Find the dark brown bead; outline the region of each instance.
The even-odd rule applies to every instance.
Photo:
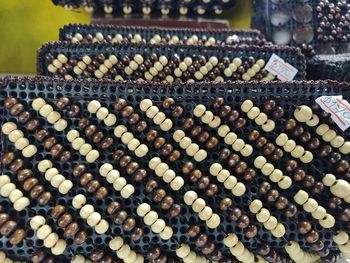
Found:
[[[132,161],[131,157],[127,155],[124,155],[119,161],[120,166],[124,168],[125,167]]]
[[[236,164],[240,161],[240,157],[236,154],[231,154],[228,159],[228,166],[232,167],[236,166]]]
[[[223,211],[227,211],[232,204],[233,204],[231,199],[229,198],[225,198],[221,200],[219,204],[220,209]]]
[[[323,192],[324,188],[324,184],[321,182],[316,182],[313,187],[312,190],[313,193],[316,194],[321,194]]]
[[[139,122],[140,118],[140,115],[136,113],[134,113],[130,115],[128,121],[130,125],[134,125]]]
[[[260,184],[259,187],[259,194],[263,196],[267,194],[271,188],[271,186],[268,182],[264,182]]]
[[[114,220],[115,224],[119,225],[122,224],[123,224],[123,223],[126,219],[128,215],[125,211],[121,211],[117,212],[117,213]]]
[[[110,215],[114,214],[119,210],[121,206],[119,202],[115,201],[111,202],[107,207],[107,213]]]
[[[1,235],[6,236],[10,235],[16,228],[17,227],[17,223],[15,221],[11,220],[10,220],[6,222],[1,226],[0,231]]]
[[[198,189],[203,190],[207,188],[210,183],[210,180],[208,176],[203,176],[198,180],[197,185]]]
[[[15,160],[11,163],[9,167],[12,172],[16,172],[21,169],[23,168],[24,162],[22,159],[17,159]]]
[[[38,197],[38,201],[39,205],[43,206],[47,204],[51,199],[52,198],[52,194],[49,192],[44,192]]]
[[[17,99],[13,97],[10,97],[6,98],[4,102],[4,106],[8,109],[9,109],[14,106],[17,102]]]
[[[336,197],[331,197],[328,203],[328,206],[333,209],[337,209],[340,205],[341,207],[342,201],[340,198]]]
[[[159,137],[155,139],[154,143],[154,147],[157,149],[159,149],[165,144],[166,140],[164,137]]]
[[[127,118],[132,114],[134,113],[134,110],[132,106],[125,106],[122,111],[121,114],[121,115],[123,118]]]
[[[157,181],[156,181],[152,179],[148,181],[145,188],[146,192],[150,193],[151,192],[156,188],[158,187],[158,185]]]
[[[197,236],[198,234],[199,236],[200,230],[200,226],[198,225],[194,225],[192,226],[188,229],[187,234],[190,238],[193,238]]]
[[[298,165],[296,161],[294,160],[289,160],[286,165],[285,168],[287,172],[292,172],[296,169]]]
[[[201,133],[198,137],[198,141],[202,143],[204,143],[209,139],[210,135],[207,131],[205,131]]]
[[[303,181],[306,175],[305,171],[299,168],[295,170],[293,174],[293,177],[295,181],[299,182]]]
[[[172,115],[174,118],[178,118],[182,115],[184,111],[182,107],[180,106],[176,106],[174,110],[172,111]]]
[[[314,243],[310,245],[310,249],[313,251],[320,251],[324,248],[324,244],[322,240],[319,240]]]
[[[312,135],[308,132],[304,132],[301,136],[300,138],[301,142],[306,143],[310,141],[312,137]]]
[[[257,234],[258,230],[256,226],[254,225],[249,225],[244,231],[245,236],[248,238],[254,238]]]
[[[78,116],[78,115],[80,112],[80,107],[77,105],[72,105],[67,113],[68,116],[70,117],[74,117]]]
[[[235,167],[235,171],[237,175],[241,175],[246,171],[247,167],[247,163],[243,161],[240,161],[240,163],[239,161]]]
[[[89,119],[85,117],[83,117],[79,119],[78,126],[79,128],[83,129],[89,125],[90,123]]]
[[[298,229],[301,234],[305,234],[311,231],[312,230],[312,226],[310,222],[306,221],[300,221],[298,224]]]
[[[35,137],[35,139],[39,142],[45,141],[44,140],[49,134],[47,130],[45,129],[41,129],[43,130],[38,131]]]
[[[206,190],[206,195],[210,197],[215,195],[216,194],[218,190],[218,186],[215,184],[210,184]]]
[[[101,148],[104,150],[106,150],[113,145],[114,141],[113,138],[109,137],[106,137],[106,138],[102,140],[101,144]]]
[[[234,110],[230,112],[228,118],[229,121],[232,122],[236,121],[239,117],[239,112],[235,110]]]
[[[135,171],[134,178],[136,182],[141,182],[147,175],[147,171],[144,169],[137,169],[139,170]]]
[[[87,137],[91,137],[92,136],[96,133],[97,129],[97,126],[95,125],[91,125],[93,124],[89,125],[85,128],[85,134]]]
[[[160,257],[161,252],[161,248],[158,246],[152,248],[151,249],[147,254],[147,259],[151,261],[155,260]]]
[[[248,216],[247,215],[243,215],[239,218],[238,218],[237,222],[237,226],[240,228],[244,229],[244,228],[248,227],[249,223],[250,225],[250,220]]]
[[[190,181],[194,183],[198,182],[198,181],[203,175],[201,171],[197,169],[196,169],[192,171],[190,175]]]
[[[136,127],[136,131],[141,132],[143,132],[147,127],[147,122],[145,121],[141,121],[137,123]]]
[[[167,109],[174,105],[175,105],[175,100],[172,98],[168,98],[164,99],[164,100],[162,105],[164,109]]]
[[[218,139],[215,137],[210,137],[206,144],[207,148],[209,149],[213,149],[217,146],[218,142]]]
[[[330,162],[334,164],[340,161],[341,159],[342,158],[340,153],[336,152],[331,152],[330,156],[329,157]]]
[[[168,159],[170,162],[174,162],[178,160],[180,158],[181,154],[178,150],[174,150],[170,155],[168,158]]]
[[[6,166],[11,164],[14,160],[16,156],[14,152],[9,152],[5,153],[2,157],[2,163]]]
[[[230,213],[229,216],[232,221],[237,221],[242,215],[242,211],[238,208],[234,208]]]
[[[295,137],[299,137],[304,133],[304,129],[301,125],[297,125],[292,132],[292,135]]]
[[[181,210],[181,206],[177,204],[173,204],[169,211],[170,216],[172,217],[176,217],[180,214],[182,209]]]
[[[309,243],[314,243],[319,239],[319,235],[317,231],[313,230],[310,231],[310,232],[305,235],[305,240]]]
[[[29,120],[31,116],[29,112],[28,111],[24,111],[20,113],[18,117],[18,121],[23,124],[27,123]]]
[[[45,259],[46,255],[46,251],[42,249],[39,250],[34,252],[31,258],[32,262],[35,263],[39,263],[43,261]]]
[[[133,230],[136,225],[136,220],[133,218],[127,218],[124,222],[123,227],[124,231],[128,232],[132,230]]]
[[[87,185],[87,190],[89,193],[93,193],[97,191],[96,190],[100,187],[100,184],[98,180],[91,180]]]
[[[215,251],[215,246],[214,242],[210,241],[211,242],[207,242],[207,244],[202,248],[202,252],[204,255],[208,255],[212,253],[213,253],[214,249]]]
[[[303,182],[303,185],[307,188],[313,187],[315,183],[315,179],[314,177],[310,175],[306,175]]]
[[[11,234],[10,241],[9,239],[10,244],[15,245],[19,244],[26,236],[26,231],[23,229],[17,229],[17,231],[16,229],[12,235]]]
[[[66,210],[64,206],[62,205],[56,205],[51,211],[51,217],[55,218],[53,219],[58,219],[65,211]]]
[[[70,99],[66,97],[60,97],[56,103],[56,107],[61,110],[65,108],[66,106],[70,104]]]
[[[19,103],[17,103],[10,108],[10,113],[12,116],[16,116],[20,114],[24,109],[24,108],[23,104]]]
[[[288,130],[292,130],[296,127],[297,123],[295,119],[290,119],[286,122],[285,127],[285,129]]]
[[[270,190],[267,194],[267,201],[270,202],[276,202],[276,201],[279,197],[279,192],[275,189]]]
[[[284,113],[284,109],[282,107],[278,106],[273,110],[272,117],[275,120],[281,119],[283,117]]]
[[[103,133],[99,131],[100,132],[97,132],[93,135],[92,139],[95,144],[100,143],[104,137],[104,134]]]
[[[325,145],[321,148],[320,152],[320,156],[323,157],[325,157],[329,155],[332,151],[332,147],[329,145]]]
[[[201,234],[196,238],[195,243],[196,247],[199,248],[203,247],[205,244],[206,246],[206,244],[208,240],[208,236],[204,234]]]
[[[309,141],[308,146],[310,150],[314,150],[318,148],[320,145],[320,140],[317,138],[312,138],[310,142]]]
[[[289,204],[287,209],[285,211],[285,215],[287,218],[291,218],[294,217],[297,212],[297,209],[295,205],[291,204]]]
[[[160,206],[162,210],[169,210],[174,203],[174,199],[170,196],[165,196],[161,202]]]
[[[342,173],[349,169],[349,162],[345,160],[340,160],[337,165],[336,167],[336,171],[340,173]]]
[[[80,164],[76,164],[73,169],[73,172],[72,173],[74,177],[80,177],[86,170],[86,169],[85,165]]]
[[[0,226],[4,224],[5,222],[9,221],[10,217],[9,214],[5,213],[0,213]]]
[[[56,138],[52,136],[52,137],[47,138],[44,143],[44,148],[48,150],[50,150],[53,146],[54,145],[57,143],[57,139]]]
[[[71,155],[70,151],[63,151],[60,156],[60,160],[63,164],[64,163],[70,160],[71,156]]]
[[[136,241],[140,240],[142,237],[144,233],[143,229],[138,227],[136,227],[132,232],[131,236],[131,240]]]
[[[44,190],[44,186],[40,185],[36,185],[30,192],[30,197],[34,199],[37,199],[41,193],[43,193],[45,189]]]
[[[195,125],[191,130],[191,134],[193,137],[197,137],[202,131],[202,130],[201,126],[197,125]]]
[[[265,256],[270,253],[271,249],[269,245],[265,243],[264,243],[260,245],[259,246],[257,250],[257,253],[262,256]]]
[[[276,108],[276,102],[273,100],[269,100],[265,102],[264,105],[264,111],[267,113],[271,111],[275,106]]]
[[[147,133],[146,138],[148,142],[153,142],[158,136],[158,132],[155,130],[151,130]]]
[[[115,111],[119,111],[123,109],[126,105],[127,107],[127,101],[124,99],[120,98],[114,103],[114,107]]]
[[[163,189],[160,188],[156,190],[153,197],[153,201],[158,202],[156,203],[160,203],[162,200],[166,195],[166,191]]]
[[[222,106],[220,111],[219,114],[221,118],[223,118],[227,116],[228,116],[228,115],[231,111],[231,107],[227,105],[223,105],[225,106]]]
[[[249,181],[253,179],[256,175],[256,171],[253,169],[252,168],[248,168],[244,173],[243,178],[244,180]]]
[[[104,255],[104,250],[100,249],[95,249],[90,256],[90,259],[93,261],[97,261],[101,260],[101,259]]]
[[[191,170],[192,172],[194,168],[194,164],[191,162],[187,162],[183,164],[182,169],[182,173],[185,175],[187,175],[191,173]]]
[[[274,153],[275,148],[274,144],[270,143],[267,143],[263,148],[263,153],[265,156],[269,156]]]
[[[254,130],[250,132],[248,136],[248,140],[251,142],[253,142],[257,140],[259,138],[260,134],[257,130]]]
[[[60,217],[58,220],[58,226],[62,228],[64,228],[69,224],[71,223],[73,219],[71,215],[67,213],[65,214],[64,214],[61,216]]]
[[[75,236],[74,241],[77,245],[81,245],[82,244],[87,240],[88,236],[86,232],[85,231],[82,231],[78,232]]]
[[[214,99],[212,103],[212,104],[214,108],[214,109],[218,109],[223,105],[224,101],[225,100],[221,97]]]
[[[63,150],[63,146],[60,144],[56,144],[51,148],[50,152],[53,158],[55,158],[59,157]]]
[[[238,118],[235,123],[235,128],[238,129],[242,129],[246,124],[246,119],[244,118]]]
[[[87,172],[83,174],[80,179],[80,184],[83,186],[87,185],[93,178],[93,175],[91,173]]]
[[[73,238],[75,236],[79,229],[79,227],[78,223],[74,222],[69,224],[68,224],[66,228],[65,229],[64,236],[68,238]]]
[[[121,157],[125,155],[125,152],[122,150],[117,150],[113,153],[112,158],[113,160],[118,161],[119,161]]]
[[[275,161],[277,161],[281,159],[284,155],[283,150],[279,148],[276,148],[271,158]]]
[[[164,156],[168,156],[173,150],[174,149],[172,145],[170,144],[164,144],[161,149],[161,154]]]
[[[188,118],[186,119],[185,119],[183,123],[183,127],[184,129],[188,129],[192,128],[192,127],[194,124],[194,122],[192,118]]]
[[[277,210],[282,210],[286,208],[287,207],[289,203],[287,198],[283,196],[280,196],[277,200],[275,204]]]
[[[267,144],[267,139],[264,137],[259,137],[256,142],[255,144],[258,149],[259,147],[259,149],[263,147]]]

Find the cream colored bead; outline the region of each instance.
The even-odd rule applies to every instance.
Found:
[[[54,255],[60,255],[65,251],[66,247],[66,242],[64,240],[60,239],[59,239],[53,248],[51,248],[51,253]]]
[[[160,125],[166,118],[166,116],[163,112],[159,112],[154,116],[153,121],[156,125]]]
[[[230,132],[225,136],[224,141],[226,144],[231,145],[237,140],[237,135],[235,133],[231,132]]]
[[[26,138],[22,137],[15,141],[15,145],[16,149],[21,150],[22,150],[29,145],[29,140]]]
[[[350,184],[346,181],[342,179],[338,179],[330,188],[331,193],[336,196],[342,198],[344,198],[350,195]]]
[[[245,194],[246,190],[246,188],[244,184],[240,182],[238,182],[233,188],[231,191],[233,195],[240,197],[241,196]]]
[[[104,120],[105,125],[110,127],[111,126],[112,126],[116,123],[117,119],[115,114],[109,113]]]
[[[205,200],[201,198],[198,198],[193,202],[192,207],[193,211],[197,213],[201,212],[204,208],[206,205]]]
[[[169,131],[173,126],[173,122],[168,118],[164,120],[165,121],[161,123],[160,126],[161,130],[165,131]]]
[[[337,135],[337,136],[330,141],[330,143],[334,148],[338,148],[342,146],[345,142],[345,139],[342,137]]]
[[[265,165],[267,161],[265,157],[261,156],[258,156],[254,161],[254,166],[259,169],[260,169]]]
[[[14,191],[16,189],[16,185],[12,183],[8,183],[4,185],[0,188],[0,195],[4,197],[8,197],[12,191]]]
[[[45,179],[49,181],[51,181],[51,180],[55,175],[59,174],[59,172],[57,168],[52,168],[48,169],[45,173]]]
[[[329,130],[324,134],[323,134],[322,138],[325,142],[329,142],[333,140],[337,135],[335,131],[330,129],[331,130]]]
[[[184,181],[182,177],[178,176],[177,175],[171,183],[170,182],[170,186],[174,191],[178,191],[184,184]]]
[[[19,198],[23,197],[23,193],[18,189],[14,189],[16,190],[11,191],[9,195],[9,198],[12,203],[16,202]]]
[[[214,176],[216,176],[220,173],[219,172],[223,170],[223,169],[222,165],[218,163],[215,163],[211,165],[209,169],[210,174]]]
[[[46,117],[53,111],[53,107],[50,105],[48,104],[46,104],[40,108],[39,113],[42,117]]]
[[[350,141],[349,143],[348,141],[344,143],[339,149],[339,151],[343,154],[349,154],[350,152]]]
[[[158,234],[163,231],[166,225],[165,221],[162,219],[157,219],[151,226],[152,233],[153,232],[155,233]]]
[[[224,183],[224,187],[229,190],[231,190],[236,186],[237,182],[237,178],[234,176],[230,175],[225,181]]]
[[[122,188],[120,192],[121,196],[125,199],[129,198],[135,191],[134,185],[133,187],[131,184],[127,184],[126,186]]]
[[[282,147],[283,146],[287,143],[288,139],[288,138],[287,134],[283,133],[281,133],[276,139],[276,143],[277,145]]]
[[[310,163],[313,159],[313,154],[309,151],[305,151],[304,155],[299,159],[304,163]]]
[[[207,220],[212,216],[213,212],[211,208],[207,206],[205,206],[203,210],[200,212],[199,213],[199,217],[202,221],[206,221]]]
[[[322,124],[318,126],[316,130],[316,133],[321,136],[322,136],[328,131],[329,131],[330,128],[329,127],[327,124]]]
[[[186,244],[181,244],[180,247],[179,246],[176,250],[176,255],[180,258],[184,258],[189,255],[190,251],[191,253],[190,247]]]
[[[159,111],[159,110],[157,106],[152,106],[148,108],[146,112],[146,116],[149,118],[154,118]]]
[[[283,174],[281,170],[277,169],[276,169],[271,173],[273,174],[270,174],[269,178],[271,181],[276,183],[282,180],[283,176]]]
[[[319,220],[325,217],[327,213],[326,209],[324,207],[320,206],[318,206],[316,210],[313,212],[312,213],[312,217],[318,220]]]
[[[278,186],[282,189],[286,189],[290,188],[292,184],[292,180],[291,178],[287,176],[283,176],[281,180],[278,182]]]
[[[273,216],[270,216],[270,217],[267,221],[263,223],[264,227],[268,230],[272,230],[276,228],[278,224],[277,218]]]
[[[187,149],[192,142],[192,140],[188,137],[184,137],[184,139],[183,137],[179,143],[180,147],[183,149]]]
[[[173,235],[173,231],[171,227],[167,226],[165,226],[165,227],[161,233],[160,232],[160,237],[164,240],[169,240]]]
[[[213,121],[214,117],[214,114],[210,111],[206,111],[204,115],[201,117],[201,121],[206,124],[208,124]]]
[[[79,137],[75,139],[72,143],[72,148],[75,150],[79,150],[82,145],[85,144],[85,139],[81,138],[83,137]]]
[[[263,208],[263,204],[262,204],[261,200],[256,199],[252,201],[249,206],[249,210],[253,213],[256,214]]]
[[[138,146],[134,153],[135,153],[136,156],[140,158],[145,156],[148,152],[148,147],[144,144],[142,144]]]
[[[14,143],[21,138],[25,137],[24,136],[24,133],[20,130],[16,129],[14,130],[8,135],[8,139],[13,143]]]
[[[246,113],[251,110],[254,105],[252,101],[250,100],[246,100],[242,103],[241,108],[241,110]]]
[[[153,102],[149,99],[145,99],[141,101],[140,105],[140,109],[144,112],[146,112],[153,104]]]
[[[5,185],[11,182],[10,177],[7,175],[1,175],[0,178],[0,188],[1,188]]]
[[[238,238],[236,234],[232,233],[229,234],[229,235],[224,238],[224,245],[228,247],[229,248],[234,247],[238,242]]]
[[[326,214],[325,218],[319,220],[320,225],[324,228],[332,228],[335,224],[335,219],[332,215],[328,214]]]
[[[44,225],[46,221],[44,217],[42,216],[36,215],[38,216],[34,216],[30,221],[30,227],[34,230],[36,231],[37,230],[42,226]]]
[[[296,108],[296,110],[294,112],[294,117],[295,117],[297,121],[301,122],[305,122],[310,121],[313,115],[313,113],[310,107],[306,106],[307,105],[303,105],[301,106]]]
[[[117,178],[113,184],[114,189],[118,191],[121,191],[123,187],[125,187],[127,184],[127,182],[125,178],[124,177],[121,177]]]
[[[217,176],[217,180],[222,183],[226,181],[230,175],[230,172],[228,170],[224,169],[220,171]]]
[[[201,149],[199,151],[195,153],[194,157],[195,161],[200,162],[206,159],[207,157],[207,152],[205,150]]]
[[[204,105],[200,104],[201,105],[198,105],[194,108],[193,112],[196,117],[202,117],[204,115],[206,111],[206,107]]]
[[[256,214],[256,216],[257,220],[261,223],[265,223],[270,217],[270,213],[269,210],[265,209],[267,208],[262,208],[258,214]]]
[[[299,145],[295,145],[297,146],[292,150],[291,155],[294,158],[299,158],[303,156],[305,152],[305,149],[301,146]]]
[[[67,137],[66,135],[68,141],[72,143],[74,140],[80,137],[80,133],[76,130],[71,130],[67,133]]]
[[[3,134],[8,135],[13,131],[17,129],[17,125],[13,122],[8,122],[4,124],[3,123],[1,130],[2,128],[2,133],[5,133]]]
[[[93,114],[94,114],[101,108],[101,104],[100,102],[96,100],[91,100],[93,101],[90,101],[87,107],[88,111]]]
[[[107,175],[106,178],[107,182],[111,183],[112,185],[116,180],[116,179],[120,177],[120,175],[119,171],[115,170],[111,170]]]
[[[158,165],[162,163],[161,159],[159,157],[156,157],[152,158],[149,162],[149,168],[153,170],[155,170]]]
[[[127,128],[123,125],[119,125],[115,128],[114,133],[114,135],[119,138],[121,138],[123,134],[127,132]]]
[[[349,240],[349,235],[344,231],[341,231],[337,232],[337,233],[333,235],[333,239],[336,244],[338,245],[342,245],[346,244]]]
[[[318,204],[316,200],[312,198],[310,198],[306,201],[307,202],[303,204],[303,207],[305,211],[310,213],[315,212],[318,206]]]
[[[255,119],[255,123],[260,126],[267,122],[268,118],[266,114],[264,113],[260,113]]]
[[[130,140],[127,145],[129,150],[131,151],[135,151],[140,144],[140,141],[138,139],[134,138]]]
[[[77,209],[81,209],[83,205],[85,205],[87,200],[85,196],[81,194],[76,195],[73,199],[72,202],[73,207]]]
[[[245,249],[245,248],[242,242],[238,241],[236,245],[235,246],[230,248],[230,252],[235,256],[237,256],[242,255]]]
[[[267,176],[271,175],[274,170],[275,169],[273,165],[269,163],[265,163],[261,169],[262,173],[266,176]]]
[[[273,236],[280,238],[284,236],[286,232],[286,230],[283,224],[279,223],[278,224],[275,229],[274,228],[271,232]]]
[[[191,263],[195,262],[197,256],[195,252],[193,251],[191,251],[184,259],[183,257],[183,262],[186,263]]]
[[[109,225],[107,221],[103,219],[95,226],[95,230],[98,234],[102,234],[104,233],[109,229]]]
[[[50,182],[53,187],[58,188],[61,183],[65,180],[65,177],[64,176],[60,174],[58,174],[54,175],[51,179]]]
[[[317,115],[313,114],[311,119],[305,123],[307,124],[307,125],[311,127],[316,127],[314,126],[318,125],[319,121],[319,119]]]
[[[339,245],[338,247],[340,251],[344,254],[347,253],[347,255],[349,255],[350,247],[350,242],[348,241],[347,243],[343,245]]]
[[[158,219],[158,215],[155,211],[151,211],[149,212],[144,216],[143,220],[146,225],[150,226]]]
[[[169,183],[176,177],[176,175],[174,171],[169,169],[170,170],[168,170],[164,173],[162,177],[164,182]]]
[[[29,158],[33,156],[37,153],[37,147],[34,145],[31,144],[27,146],[22,150],[22,155],[27,158]]]
[[[72,189],[73,185],[73,183],[69,180],[65,180],[59,185],[58,189],[61,194],[66,194]]]
[[[72,260],[70,263],[84,263],[86,262],[84,257],[81,255],[76,255]]]
[[[48,248],[52,248],[57,242],[59,238],[59,236],[55,233],[50,233],[44,240],[44,246]]]
[[[198,196],[196,192],[191,190],[189,191],[187,191],[184,195],[184,202],[188,205],[192,205],[195,200],[198,199]]]
[[[214,128],[216,128],[220,126],[221,122],[221,121],[220,117],[216,116],[214,116],[213,120],[209,123],[209,127]]]
[[[104,164],[100,167],[99,172],[101,176],[106,177],[109,172],[113,170],[113,166],[111,164],[107,163]]]
[[[237,152],[241,151],[244,147],[245,146],[245,142],[241,139],[237,139],[232,145],[233,150]]]
[[[86,143],[84,143],[79,149],[79,153],[84,156],[85,156],[92,150],[92,146],[90,144]]]
[[[85,205],[80,209],[79,214],[82,218],[87,219],[94,211],[94,207],[92,205],[88,204]]]
[[[190,156],[194,156],[199,150],[199,146],[197,144],[193,143],[192,143],[187,147],[186,152],[186,154]]]
[[[224,137],[230,132],[230,128],[226,125],[221,125],[218,130],[218,134],[220,137]]]
[[[303,205],[309,198],[309,197],[308,193],[303,190],[299,190],[295,196],[294,197],[295,202],[300,205]]]
[[[162,177],[166,171],[168,171],[170,169],[168,165],[165,163],[162,163],[158,164],[155,168],[155,172],[157,176]]]
[[[46,106],[46,101],[42,98],[38,98],[34,100],[33,100],[32,104],[32,108],[36,111],[39,111],[45,104]]]
[[[213,229],[217,228],[220,224],[221,220],[219,216],[216,214],[214,212],[210,219],[209,218],[206,222],[207,227],[211,229]]]
[[[52,231],[52,229],[49,225],[45,224],[43,225],[37,229],[36,236],[37,234],[38,239],[44,240]]]
[[[121,139],[122,143],[127,144],[134,138],[133,134],[130,132],[125,132],[121,137]]]
[[[291,152],[295,149],[296,145],[296,142],[293,140],[287,140],[287,142],[283,145],[283,149],[287,152]]]
[[[143,217],[149,212],[151,211],[151,209],[150,205],[146,203],[141,203],[143,204],[140,204],[137,208],[136,212],[138,216]]]
[[[262,129],[266,132],[270,132],[274,130],[276,125],[274,121],[269,119],[268,118],[267,122],[262,125]]]
[[[327,174],[323,177],[322,181],[324,184],[324,185],[329,187],[335,184],[336,182],[336,177],[332,174]]]
[[[98,212],[94,212],[92,213],[88,216],[86,220],[87,220],[87,224],[92,227],[96,226],[100,221],[101,220],[101,216]]]
[[[124,259],[124,263],[135,263],[136,259],[137,259],[137,255],[136,252],[131,250],[131,252],[128,256],[128,257]]]
[[[93,149],[93,150],[90,151],[86,156],[86,158],[85,156],[87,162],[89,163],[93,163],[98,159],[100,155],[98,151]]]
[[[21,211],[23,210],[30,205],[30,201],[29,199],[25,197],[22,197],[20,198],[14,202],[13,206],[16,211]]]
[[[124,243],[124,240],[120,237],[118,236],[116,237],[111,240],[110,240],[109,244],[108,244],[111,250],[116,251],[120,249]]]
[[[181,130],[176,130],[173,135],[173,139],[177,142],[179,143],[185,136],[185,132]]]
[[[247,113],[248,118],[252,120],[253,120],[258,117],[260,113],[260,109],[257,107],[252,107]]]
[[[55,123],[60,119],[61,119],[61,117],[60,113],[56,111],[52,111],[52,112],[48,114],[47,119],[47,120],[50,124],[54,124]]]

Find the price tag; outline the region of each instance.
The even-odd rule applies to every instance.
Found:
[[[341,96],[322,96],[316,99],[316,101],[320,106],[323,110],[331,114],[331,117],[333,121],[337,124],[339,128],[343,131],[350,127],[350,105],[348,101],[343,99],[344,98],[340,95]]]
[[[277,76],[277,78],[283,81],[288,81],[293,80],[296,75],[298,71],[297,69],[288,63],[287,63],[281,58],[275,54],[273,54],[267,64],[265,68],[266,70],[272,74]]]

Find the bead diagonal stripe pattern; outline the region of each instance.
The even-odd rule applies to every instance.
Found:
[[[333,88],[324,89],[316,83],[295,83],[301,94],[292,98],[275,83],[260,84],[266,89],[272,90],[277,97],[266,97],[266,93],[259,88],[250,93],[252,86],[243,83],[218,85],[210,84],[169,86],[160,84],[150,89],[146,84],[136,83],[53,81],[39,79],[7,80],[1,83],[1,140],[0,213],[0,248],[11,261],[37,257],[48,259],[53,258],[74,262],[118,260],[124,262],[166,261],[171,259],[187,262],[273,262],[279,259],[284,262],[301,262],[305,257],[309,263],[336,257],[341,253],[349,258],[349,204],[350,186],[347,142],[350,138],[347,132],[341,132],[304,94],[316,97],[322,94],[333,94]],[[300,153],[311,152],[313,157],[309,162],[302,162]],[[342,85],[344,98],[350,94],[350,87]],[[286,134],[287,138],[277,139],[280,134]],[[96,151],[90,159],[89,154]]]

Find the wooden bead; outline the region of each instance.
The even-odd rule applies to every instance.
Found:
[[[335,220],[333,216],[329,214],[325,214],[327,215],[322,219],[319,220],[320,225],[324,228],[330,228],[334,226],[335,224]]]
[[[263,223],[265,228],[268,230],[272,230],[276,228],[278,224],[278,222],[276,218],[277,217],[271,216],[267,221]]]
[[[235,246],[238,242],[238,238],[236,234],[230,233],[232,234],[230,234],[226,237],[224,238],[224,242],[225,246],[229,247],[230,248]]]
[[[299,107],[294,111],[294,117],[300,122],[306,122],[312,119],[313,113],[310,107],[303,105]]]
[[[162,219],[158,219],[151,225],[151,229],[153,232],[158,234],[163,231],[166,225],[165,221]]]
[[[332,194],[338,197],[343,198],[344,198],[350,195],[350,184],[346,181],[342,179],[339,179],[335,181],[335,182],[331,187],[330,185],[330,190]]]
[[[305,211],[310,213],[315,212],[318,206],[318,204],[316,200],[312,198],[310,198],[306,201],[307,202],[303,204],[303,207]]]
[[[334,235],[333,236],[333,241],[338,245],[342,245],[346,244],[349,240],[349,236],[346,232],[342,231],[339,232],[338,232]]]
[[[48,225],[45,224],[45,225],[40,226],[37,230],[36,234],[39,239],[43,240],[52,232],[52,228]]]
[[[261,201],[257,199],[255,201],[254,199],[251,203],[250,202],[249,209],[252,213],[256,214],[262,209],[263,205]]]
[[[178,176],[177,175],[171,183],[170,182],[170,186],[174,191],[178,191],[184,184],[184,179],[182,177]]]
[[[270,232],[276,237],[280,238],[284,236],[286,232],[286,230],[283,224],[279,223],[278,224],[275,229],[274,229]]]
[[[120,249],[124,243],[124,240],[120,237],[118,236],[116,237],[111,240],[110,239],[109,245],[110,249],[114,251],[116,251]]]
[[[324,218],[325,217],[327,213],[325,208],[321,206],[318,206],[316,210],[313,212],[312,213],[312,217],[319,220]]]
[[[267,209],[263,208],[262,208],[258,214],[256,215],[257,219],[260,223],[265,223],[270,217],[270,213]]]
[[[158,215],[155,211],[151,211],[147,213],[144,217],[144,219],[143,219],[145,224],[149,226],[150,226],[158,219]]]
[[[202,211],[204,208],[206,204],[204,199],[200,198],[197,198],[192,204],[192,208],[194,211],[194,212],[198,213]]]
[[[164,240],[169,240],[173,235],[173,231],[171,227],[167,226],[165,226],[165,227],[160,234],[160,237]]]
[[[182,259],[188,256],[189,255],[191,251],[189,246],[186,244],[181,244],[176,250],[176,255],[180,258]]]
[[[64,240],[60,239],[59,239],[53,248],[51,248],[51,251],[53,255],[60,255],[65,251],[66,247],[66,242]]]
[[[219,225],[221,221],[220,217],[216,214],[212,214],[211,218],[206,221],[206,224],[208,228],[213,229],[217,228]]]
[[[44,217],[42,216],[34,216],[30,221],[30,227],[34,230],[36,231],[37,230],[42,226],[44,225],[46,221]]]
[[[294,197],[295,202],[300,205],[302,205],[306,203],[306,202],[309,198],[309,197],[308,193],[302,190],[299,190],[295,196]]]

